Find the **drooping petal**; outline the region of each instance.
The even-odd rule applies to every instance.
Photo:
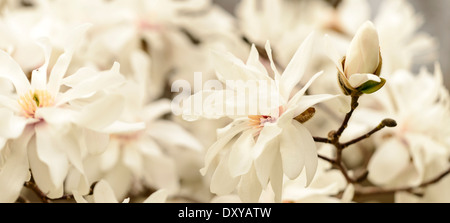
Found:
[[[229,170],[232,177],[240,176],[248,172],[252,165],[253,159],[252,153],[252,149],[255,143],[253,133],[254,135],[254,131],[250,130],[246,130],[246,131],[242,133],[234,144],[232,145],[229,157]]]
[[[5,52],[1,50],[0,51],[0,77],[2,77],[11,81],[15,87],[16,91],[18,95],[22,95],[26,93],[31,87],[30,83],[27,78],[26,76],[17,62],[15,62],[13,58]]]
[[[241,179],[238,186],[238,193],[241,200],[246,203],[257,203],[261,194],[262,190],[262,188],[259,182],[257,174],[254,166],[251,166],[251,169],[246,174],[242,175]]]
[[[267,187],[270,176],[272,172],[273,165],[275,161],[276,157],[279,152],[279,139],[280,138],[276,137],[266,143],[265,147],[262,152],[258,157],[254,158],[254,164],[259,181],[263,189]]]
[[[297,137],[301,137],[302,141],[301,147],[302,151],[303,156],[304,154],[305,160],[305,167],[307,181],[306,184],[307,187],[311,183],[315,175],[317,169],[318,163],[318,156],[317,152],[316,145],[310,132],[301,124],[297,122],[293,121],[293,124],[297,130],[298,134]]]
[[[34,132],[28,130],[19,138],[13,141],[9,147],[4,149],[10,149],[11,153],[7,157],[5,162],[0,168],[0,202],[5,203],[11,203],[16,201],[19,196],[22,189],[25,181],[29,180],[30,177],[28,160],[26,148],[29,141]]]
[[[60,136],[53,132],[47,124],[41,123],[35,127],[36,137],[32,138],[29,144],[28,151],[29,161],[32,174],[39,188],[51,198],[57,198],[62,196],[63,183],[69,169],[69,161],[66,154],[61,148],[64,148],[64,144],[60,144],[58,140]]]
[[[308,66],[309,62],[312,57],[313,48],[314,44],[315,36],[314,38],[314,33],[311,33],[303,42],[294,55],[281,76],[280,83],[282,94],[284,98],[289,98],[293,88],[299,83],[305,72]]]
[[[301,132],[297,131],[297,129],[292,123],[293,122],[291,119],[291,124],[287,124],[283,126],[283,130],[280,136],[280,150],[282,161],[283,171],[290,180],[297,178],[300,174],[304,167],[306,158],[302,148],[303,146],[307,146],[304,141],[305,136]]]

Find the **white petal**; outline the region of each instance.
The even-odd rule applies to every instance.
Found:
[[[87,149],[90,154],[99,154],[105,151],[109,143],[110,137],[110,135],[105,133],[94,131],[87,129],[83,129],[84,143]]]
[[[347,77],[348,77],[356,73],[374,73],[379,65],[379,54],[380,48],[378,34],[372,22],[367,21],[360,27],[351,42],[346,55],[346,59],[344,71]]]
[[[270,183],[275,196],[274,198],[275,202],[279,203],[280,202],[282,201],[283,183],[283,171],[282,160],[280,154],[281,153],[278,153],[275,158],[270,177]]]
[[[281,79],[281,75],[279,73],[275,63],[274,63],[273,59],[271,46],[269,41],[267,41],[265,45],[265,49],[267,53],[270,63],[271,68],[274,72],[274,79],[278,81],[279,80]]]
[[[77,123],[82,126],[89,128],[93,130],[101,131],[102,128],[106,127],[111,124],[119,118],[122,113],[124,105],[124,98],[120,95],[108,95],[98,100],[91,104],[85,106],[77,118]]]
[[[117,70],[117,66],[116,64],[108,71],[104,71],[97,74],[88,79],[84,80],[62,94],[60,98],[56,102],[56,106],[61,105],[73,100],[90,96],[94,93],[101,90],[114,87],[124,83],[125,79]]]
[[[143,203],[166,203],[167,201],[168,194],[166,190],[162,189],[159,190],[151,194]]]
[[[284,98],[289,98],[292,90],[299,82],[303,76],[308,66],[309,62],[312,57],[313,48],[314,44],[315,36],[314,38],[314,33],[311,33],[303,42],[296,52],[284,71],[281,77],[280,86],[283,86],[282,90]]]
[[[350,76],[349,81],[350,85],[354,88],[357,88],[368,81],[382,82],[381,81],[380,77],[373,74],[365,74],[355,73]]]
[[[30,83],[19,65],[11,57],[11,56],[4,52],[5,51],[0,50],[0,76],[9,80],[13,83],[16,89],[18,95],[22,95],[26,93],[31,87]]]
[[[19,196],[24,184],[30,177],[28,159],[27,155],[26,148],[31,136],[33,132],[27,131],[21,137],[16,140],[12,142],[10,148],[5,149],[11,149],[11,153],[7,157],[5,163],[1,166],[0,171],[0,202],[5,203],[11,203],[16,201]]]
[[[251,51],[246,63],[248,67],[249,66],[253,67],[259,72],[254,72],[254,75],[256,76],[256,80],[257,79],[263,80],[268,78],[269,77],[267,73],[266,68],[262,64],[259,59],[259,53],[254,44],[252,44]]]
[[[208,150],[205,156],[205,165],[200,171],[204,176],[211,163],[217,155],[230,141],[230,140],[238,134],[247,129],[250,128],[247,124],[248,123],[231,123],[231,124],[227,126],[228,130],[222,135],[218,139]]]
[[[228,80],[241,80],[245,81],[250,80],[261,80],[265,80],[269,77],[263,73],[262,75],[258,69],[247,65],[242,61],[230,53],[223,53],[218,51],[214,51],[212,53],[214,65],[218,79],[225,83],[227,79]]]
[[[241,177],[232,177],[230,174],[228,166],[228,153],[227,155],[221,159],[213,175],[212,175],[210,187],[211,192],[216,194],[219,195],[223,195],[230,194],[235,189],[239,182],[240,178]]]
[[[52,51],[52,49],[50,41],[48,38],[42,38],[36,43],[43,49],[44,53],[45,60],[43,65],[37,69],[36,69],[32,71],[31,82],[31,86],[35,89],[46,89],[47,79],[47,72],[48,66],[50,62],[50,58]]]
[[[98,203],[119,203],[119,202],[115,196],[114,192],[108,182],[104,180],[100,180],[95,186],[93,194],[95,202]]]
[[[74,53],[75,49],[80,43],[86,32],[91,26],[90,24],[84,24],[75,28],[73,34],[72,34],[68,44],[65,45],[65,53],[60,56],[53,67],[49,77],[48,88],[47,88],[51,95],[55,95],[59,92],[62,79],[65,75],[71,61],[73,53]]]
[[[304,133],[296,130],[298,129],[292,124],[288,124],[283,126],[283,130],[280,136],[280,150],[282,161],[283,171],[290,180],[297,178],[300,174],[304,167],[306,158],[302,148],[304,146],[306,146],[304,140],[308,135],[305,137]]]
[[[303,142],[301,147],[303,151],[301,152],[304,154],[305,158],[305,168],[307,180],[306,185],[307,187],[311,183],[315,175],[317,169],[318,163],[318,156],[317,152],[316,145],[310,132],[301,124],[297,122],[293,121],[293,123],[299,133],[302,137]]]
[[[254,149],[253,158],[257,158],[263,153],[265,148],[275,139],[281,134],[282,131],[283,130],[276,125],[277,124],[267,123],[262,129],[255,144]]]
[[[54,133],[53,133],[45,123],[41,123],[35,127],[36,136],[31,139],[28,150],[29,160],[31,171],[36,182],[41,191],[48,194],[49,198],[56,198],[62,196],[63,183],[69,168],[69,162],[65,152],[61,150],[63,145],[56,143],[55,138],[61,137]]]
[[[253,163],[252,149],[255,143],[253,134],[255,132],[251,130],[247,130],[241,134],[241,135],[237,140],[232,146],[229,157],[229,170],[232,177],[240,176],[248,172]]]
[[[294,96],[290,99],[288,103],[288,107],[294,106],[298,104],[300,99],[304,96],[305,93],[312,84],[317,78],[323,74],[323,71],[319,71],[321,72],[316,73],[306,84],[301,90],[294,94]]]
[[[292,112],[293,117],[291,118],[293,118],[298,115],[305,111],[310,107],[322,102],[334,99],[339,97],[343,97],[344,96],[340,95],[320,94],[316,95],[308,95],[301,97],[297,104],[292,104],[292,107],[295,108],[293,114]]]
[[[379,146],[372,157],[369,163],[368,167],[369,173],[368,177],[370,181],[378,185],[384,185],[395,179],[408,166],[410,162],[410,156],[408,150],[403,143],[395,139],[391,139]]]
[[[242,176],[238,186],[238,192],[239,196],[242,201],[242,202],[251,203],[257,203],[261,194],[262,190],[262,188],[259,182],[254,165],[252,167],[248,173]]]
[[[264,190],[267,186],[270,176],[272,172],[273,165],[277,156],[279,152],[279,139],[280,138],[276,137],[266,143],[265,147],[263,151],[259,156],[255,158],[254,163],[254,164],[259,181]]]
[[[26,119],[19,116],[14,116],[13,112],[9,110],[0,108],[0,135],[1,137],[10,138],[16,138],[20,136],[24,130],[25,127],[27,123]]]

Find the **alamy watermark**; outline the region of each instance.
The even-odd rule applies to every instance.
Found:
[[[173,99],[171,105],[172,111],[175,115],[196,116],[219,117],[226,115],[229,116],[262,115],[271,114],[278,117],[279,107],[282,103],[278,88],[274,80],[226,80],[224,83],[218,80],[208,80],[203,83],[203,76],[201,72],[194,72],[194,86],[192,87],[190,82],[183,80],[178,80],[174,81],[171,87],[171,92],[178,93]]]

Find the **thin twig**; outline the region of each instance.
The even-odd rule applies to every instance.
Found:
[[[395,121],[391,119],[385,119],[377,126],[373,129],[367,133],[359,137],[342,144],[342,149],[343,149],[351,145],[368,138],[375,133],[386,127],[394,127],[397,125]]]
[[[346,115],[343,122],[342,123],[338,130],[336,131],[335,135],[338,139],[339,138],[347,127],[348,125],[348,123],[353,113],[358,106],[358,100],[360,96],[351,96],[351,109]]]

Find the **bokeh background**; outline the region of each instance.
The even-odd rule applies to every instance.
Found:
[[[450,0],[408,0],[415,7],[417,14],[423,15],[424,24],[421,28],[421,31],[427,32],[435,38],[439,45],[439,59],[444,75],[444,79],[447,89],[450,89],[450,45],[449,41],[450,31],[450,15],[447,10],[450,10]],[[215,2],[223,7],[230,12],[234,14],[234,9],[236,5],[241,0],[213,0]],[[373,10],[377,10],[380,3],[380,0],[368,0],[372,6]]]

